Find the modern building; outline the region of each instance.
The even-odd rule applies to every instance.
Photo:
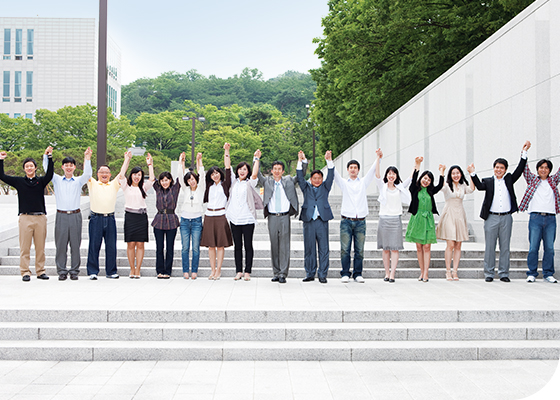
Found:
[[[0,42],[2,54],[0,61],[0,68],[2,88],[2,98],[0,102],[0,112],[12,117],[20,117],[33,118],[36,109],[46,109],[55,111],[63,107],[89,104],[97,105],[97,83],[98,39],[96,18],[24,18],[0,17]],[[112,109],[114,116],[119,116],[121,108],[121,57],[119,48],[110,38],[108,42],[107,89],[107,105]]]

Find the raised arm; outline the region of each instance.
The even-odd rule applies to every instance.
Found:
[[[256,180],[258,178],[258,174],[260,165],[260,161],[261,153],[259,149],[257,149],[254,154],[253,162],[253,166],[251,179],[254,180]]]
[[[202,173],[198,171],[204,171],[203,166],[202,157],[202,153],[198,152],[196,157],[197,165],[197,171],[200,176]]]
[[[379,179],[381,178],[380,173],[380,160],[383,156],[383,153],[380,147],[376,152],[377,156],[376,163],[376,171],[375,176],[378,180]]]
[[[414,172],[419,172],[421,163],[423,162],[423,157],[421,156],[417,156],[419,157],[415,157],[415,163],[412,171],[411,176],[413,176]]]
[[[120,171],[117,177],[117,179],[121,180],[126,179],[126,173],[128,169],[132,156],[132,152],[128,151],[124,153],[124,160]]]
[[[332,151],[328,150],[325,154],[325,159],[327,163],[328,173],[327,172],[327,177],[323,184],[324,184],[325,188],[329,191],[331,190],[334,178],[334,171],[335,169],[334,164],[332,161]]]
[[[442,164],[439,164],[438,170],[440,171],[440,175],[438,184],[434,187],[433,195],[440,191],[443,187],[444,183],[444,179],[446,166]]]
[[[82,184],[82,185],[88,182],[88,181],[92,176],[92,172],[91,161],[92,151],[90,147],[88,147],[84,153],[84,168],[83,173],[79,178],[79,179]]]
[[[514,183],[520,178],[523,173],[524,172],[527,161],[527,152],[531,145],[530,141],[526,141],[523,146],[522,148],[522,152],[519,163],[515,170],[512,174],[513,181]]]
[[[150,153],[148,153],[146,158],[146,162],[148,166],[149,174],[149,180],[150,182],[154,182],[155,180],[155,175],[153,165],[153,158]]]
[[[224,149],[224,165],[226,170],[231,168],[230,149],[231,145],[230,144],[226,142],[223,147]]]
[[[41,178],[44,187],[52,180],[54,173],[54,163],[52,159],[52,156],[53,148],[49,145],[45,151],[45,153],[48,157],[48,167],[45,176]]]
[[[296,171],[296,175],[299,186],[303,193],[306,187],[306,183],[303,171],[303,164],[305,159],[305,155],[303,151],[301,149],[298,153],[298,161]]]

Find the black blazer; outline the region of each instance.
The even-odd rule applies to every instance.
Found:
[[[480,213],[480,217],[484,220],[488,218],[493,200],[494,192],[494,176],[486,178],[483,178],[481,182],[476,174],[472,178],[475,185],[478,190],[486,192]],[[521,176],[525,168],[527,160],[522,158],[521,158],[519,163],[513,174],[509,173],[504,175],[504,180],[510,196],[511,204],[510,214],[518,211],[518,207],[515,193],[513,185]]]
[[[418,209],[419,202],[418,197],[418,193],[421,188],[417,186],[417,181],[419,173],[419,170],[415,170],[412,177],[411,182],[409,189],[411,193],[411,202],[407,211],[416,216]],[[444,177],[440,175],[438,186],[434,186],[432,193],[429,193],[431,198],[432,204],[432,213],[439,215],[434,198],[434,195],[442,189],[444,182]]]

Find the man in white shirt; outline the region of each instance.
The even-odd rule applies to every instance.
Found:
[[[555,271],[554,266],[554,243],[556,235],[556,214],[560,213],[560,196],[557,188],[560,180],[560,168],[554,176],[549,175],[553,167],[551,160],[543,159],[537,163],[537,175],[531,173],[527,164],[523,173],[527,183],[527,188],[520,204],[520,211],[528,211],[530,215],[529,224],[529,240],[530,246],[527,261],[528,268],[527,275],[527,282],[533,283],[538,275],[537,271],[539,250],[541,241],[543,242],[544,255],[542,261],[543,281],[551,283],[558,283],[553,275]]]
[[[76,160],[72,157],[67,157],[62,160],[62,169],[64,172],[64,177],[55,173],[52,180],[56,199],[57,211],[55,225],[56,263],[58,278],[61,281],[67,280],[68,272],[71,280],[77,280],[80,266],[80,249],[82,234],[82,216],[80,208],[80,201],[82,188],[92,176],[91,159],[92,151],[89,146],[84,154],[84,167],[83,174],[76,178],[73,174],[76,168]],[[69,244],[71,251],[71,265],[70,272],[67,268],[67,250]],[[45,154],[43,158],[43,168],[47,172],[48,162],[48,156]]]
[[[513,173],[506,173],[508,166],[508,161],[500,157],[493,162],[494,176],[479,180],[474,170],[473,163],[468,168],[474,183],[478,190],[485,191],[485,196],[482,206],[480,216],[484,221],[485,242],[484,273],[486,282],[492,282],[495,274],[495,256],[496,244],[499,239],[500,252],[498,274],[501,282],[510,282],[509,276],[510,258],[510,243],[512,228],[512,214],[518,211],[518,207],[513,184],[521,177],[527,161],[527,151],[531,145],[527,140],[523,146],[521,158],[517,167]]]
[[[348,179],[343,179],[335,168],[335,181],[342,192],[341,220],[340,227],[341,261],[342,266],[341,275],[341,282],[348,283],[351,275],[357,283],[364,283],[364,279],[362,276],[364,248],[366,229],[366,218],[369,212],[367,201],[367,187],[373,182],[377,163],[374,161],[370,169],[363,178],[359,178],[360,164],[357,160],[352,160],[347,163]],[[354,250],[353,273],[350,272],[350,252],[352,244],[352,239],[354,242]],[[381,150],[377,149],[376,154]]]

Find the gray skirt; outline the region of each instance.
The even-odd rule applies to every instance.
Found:
[[[380,215],[378,223],[377,242],[377,248],[385,250],[404,250],[403,241],[403,232],[401,216],[386,216]]]

